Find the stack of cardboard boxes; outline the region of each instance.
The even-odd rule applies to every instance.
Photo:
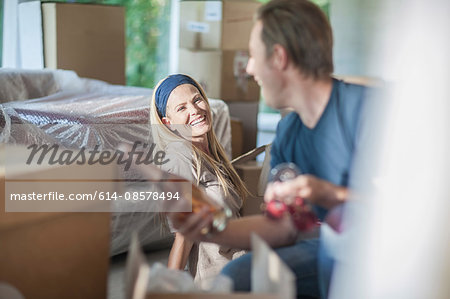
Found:
[[[245,70],[249,58],[248,47],[249,38],[254,19],[254,15],[260,5],[256,0],[232,0],[210,1],[199,0],[195,1],[180,1],[180,35],[179,72],[191,75],[201,84],[209,98],[217,98],[226,101],[229,106],[231,116],[241,120],[243,129],[243,143],[241,147],[244,152],[250,150],[256,146],[256,140],[258,103],[260,91],[259,87],[253,78],[247,74]],[[241,154],[236,152],[233,156]]]
[[[71,3],[42,3],[42,20],[45,64],[45,68],[75,70],[80,77],[97,79],[113,84],[125,85],[125,7],[118,6]]]

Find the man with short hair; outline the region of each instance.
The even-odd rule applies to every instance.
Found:
[[[265,196],[265,201],[292,195],[303,197],[315,205],[318,217],[323,220],[328,210],[346,201],[348,197],[348,180],[357,141],[359,119],[366,92],[366,87],[345,83],[330,77],[333,71],[332,50],[332,32],[327,18],[317,6],[306,0],[272,0],[259,9],[249,42],[250,58],[247,69],[262,88],[262,93],[267,105],[277,109],[290,108],[295,110],[280,121],[271,152],[271,168],[282,162],[294,162],[304,173],[284,186],[269,186]],[[321,259],[318,280],[318,263],[319,239],[296,241],[299,234],[288,213],[277,221],[264,216],[252,216],[230,221],[226,229],[207,237],[201,234],[202,229],[210,225],[212,217],[205,208],[201,212],[183,220],[171,217],[174,224],[187,238],[213,242],[237,248],[250,248],[250,233],[255,232],[268,242],[282,259],[293,271],[296,276],[297,293],[298,297],[319,297],[319,281],[323,282],[321,287],[322,297],[326,297],[332,266],[332,259]],[[235,290],[244,291],[250,290],[251,252],[238,259],[231,262],[223,269],[223,273],[231,277],[235,284]]]

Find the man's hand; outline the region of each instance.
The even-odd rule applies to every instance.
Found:
[[[300,175],[294,179],[283,182],[276,182],[269,184],[265,193],[264,198],[266,202],[276,199],[281,200],[284,198],[293,197],[300,197],[309,200],[310,202],[328,209],[340,204],[347,200],[348,194],[348,190],[347,188],[335,185],[327,181],[323,180],[311,175]]]

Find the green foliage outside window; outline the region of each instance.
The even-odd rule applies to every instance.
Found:
[[[112,5],[120,5],[125,7],[126,13],[126,71],[127,85],[153,88],[159,80],[168,73],[169,49],[170,13],[170,0],[71,0],[61,0],[45,1],[41,2],[63,2],[101,4]]]
[[[127,18],[126,23],[127,31],[126,35],[127,47],[127,65],[126,69],[127,79],[127,84],[135,86],[154,87],[158,81],[168,73],[170,28],[170,0],[132,0],[125,0],[127,9]]]
[[[328,17],[329,15],[329,5],[331,0],[309,0],[314,3],[318,6],[325,12]],[[270,1],[271,0],[256,0],[262,3],[266,3]]]
[[[313,4],[314,3],[322,9],[329,18],[329,11],[330,1],[332,0],[312,0]]]

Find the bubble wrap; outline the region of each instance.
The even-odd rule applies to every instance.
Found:
[[[0,76],[1,87],[0,96],[0,143],[25,144],[56,143],[68,148],[91,148],[98,144],[100,149],[115,149],[119,143],[137,140],[148,140],[149,105],[152,93],[152,89],[112,85],[97,80],[80,78],[72,71],[57,70],[29,71],[1,69]],[[132,213],[124,213],[116,212],[112,214],[111,247],[111,256],[127,250],[132,231],[137,231],[142,245],[149,249],[158,249],[171,244],[172,236],[162,228],[158,214],[146,211],[145,203],[143,203],[142,212]],[[227,105],[222,100],[210,100],[213,117],[213,128],[229,156],[231,156],[231,131],[229,121],[229,113]]]

